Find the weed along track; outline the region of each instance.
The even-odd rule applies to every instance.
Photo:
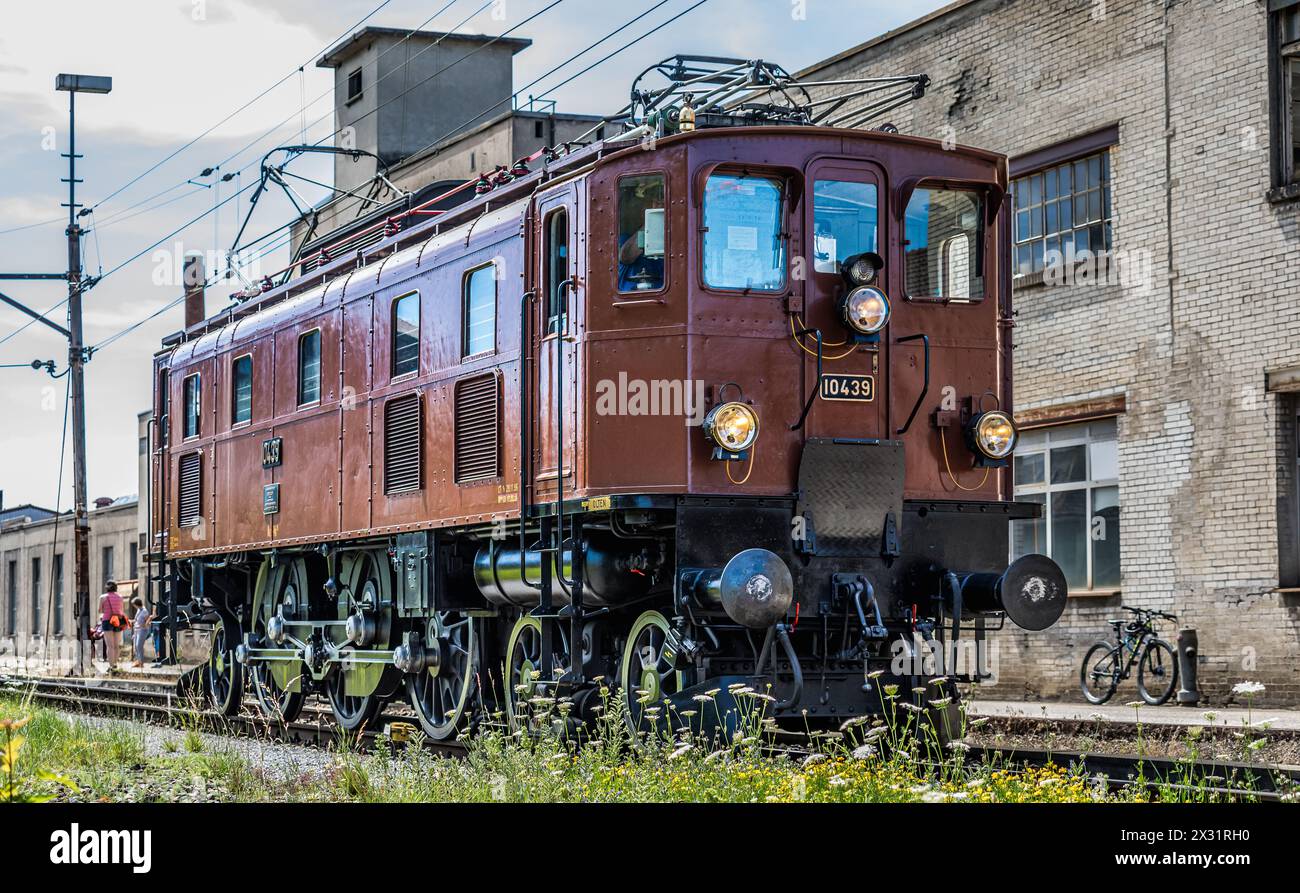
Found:
[[[897,723],[866,719],[804,734],[776,733],[763,714],[763,698],[737,689],[734,696],[753,709],[739,720],[729,743],[690,733],[690,727],[720,693],[697,698],[698,710],[670,716],[676,728],[661,727],[635,737],[613,699],[609,716],[580,743],[565,739],[568,709],[563,699],[531,698],[528,717],[510,733],[504,723],[487,720],[479,732],[456,743],[436,742],[415,731],[409,714],[380,714],[374,726],[351,733],[336,726],[326,706],[308,702],[292,723],[270,721],[247,709],[229,717],[204,708],[192,697],[179,697],[171,685],[26,677],[9,681],[12,696],[67,712],[124,717],[169,727],[328,750],[334,767],[329,774],[346,799],[412,799],[414,788],[430,799],[729,800],[831,800],[1038,801],[1042,800],[1218,802],[1291,800],[1300,786],[1300,769],[1235,762],[1092,753],[1014,743],[981,743],[974,733],[941,744],[902,710]],[[652,724],[666,718],[647,706]]]

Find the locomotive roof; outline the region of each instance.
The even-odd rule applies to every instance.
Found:
[[[247,331],[244,321],[272,322],[299,306],[373,276],[376,284],[381,273],[419,262],[421,255],[465,237],[465,228],[500,225],[520,214],[520,207],[543,185],[584,174],[629,155],[646,151],[638,141],[622,146],[616,137],[594,142],[544,165],[531,173],[363,249],[325,263],[259,295],[226,308],[185,331],[179,343],[172,335],[158,353],[167,354],[188,346],[187,356],[225,340],[221,335],[234,336],[233,322],[242,334]],[[659,138],[657,146],[721,138],[791,136],[813,139],[834,136],[884,143],[902,144],[985,160],[996,166],[1005,166],[1007,156],[988,150],[965,146],[946,148],[941,141],[913,135],[878,131],[793,125],[758,125],[741,128],[711,128]]]

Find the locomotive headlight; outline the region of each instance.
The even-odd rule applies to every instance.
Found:
[[[852,290],[842,301],[842,314],[844,322],[853,330],[864,335],[872,335],[880,332],[890,320],[890,306],[887,296],[880,289],[873,287],[863,287]]]
[[[738,402],[727,402],[713,407],[706,415],[703,421],[703,430],[708,439],[721,449],[734,453],[748,449],[755,442],[759,428],[758,417],[752,408],[746,404]]]
[[[997,460],[1004,459],[1011,454],[1018,438],[1018,433],[1012,420],[1006,413],[997,410],[981,414],[974,419],[971,426],[972,441],[975,447],[986,457]]]
[[[874,282],[880,269],[883,265],[883,259],[878,255],[872,252],[865,252],[846,258],[841,267],[841,272],[851,286],[856,287],[868,285]]]

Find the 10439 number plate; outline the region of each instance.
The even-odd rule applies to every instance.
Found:
[[[819,392],[821,399],[835,401],[866,402],[874,401],[874,376],[868,375],[840,374],[825,374],[821,375]]]

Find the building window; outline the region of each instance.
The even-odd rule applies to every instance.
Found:
[[[107,584],[115,580],[114,572],[114,547],[107,546],[102,548],[102,563],[103,591],[107,591]]]
[[[393,302],[391,321],[391,349],[392,355],[391,374],[393,378],[418,372],[419,367],[420,337],[420,310],[418,293],[413,293],[398,298]]]
[[[201,399],[200,376],[192,375],[185,378],[183,385],[184,391],[183,395],[184,415],[183,435],[186,439],[199,436],[200,430],[200,419]]]
[[[6,574],[6,634],[12,636],[16,634],[18,613],[18,560],[8,560]]]
[[[53,558],[53,584],[54,588],[53,607],[53,635],[62,636],[64,632],[63,618],[64,612],[64,557],[62,553],[56,553]]]
[[[363,92],[362,69],[358,68],[349,74],[347,82],[347,98],[346,102],[350,103],[360,98]]]
[[[138,560],[139,554],[139,544],[134,541],[129,544],[129,568],[128,579],[139,580],[139,564]]]
[[[1300,0],[1270,0],[1270,70],[1272,74],[1272,98],[1273,102],[1272,129],[1274,152],[1274,185],[1280,187],[1300,184]]]
[[[1011,558],[1034,553],[1049,555],[1062,567],[1071,591],[1114,590],[1120,586],[1120,548],[1117,426],[1114,418],[1092,422],[1023,432],[1014,457],[1015,500],[1044,506],[1041,519],[1013,521],[1011,533]]]
[[[41,557],[32,557],[31,562],[31,617],[30,634],[34,636],[40,636],[43,627],[42,620],[41,575]]]
[[[495,349],[495,320],[497,289],[495,263],[471,271],[465,278],[463,301],[463,356],[467,357],[490,352]]]
[[[618,238],[618,288],[619,292],[656,291],[663,288],[666,244],[665,185],[663,174],[626,177],[619,181],[618,190],[619,233]]]
[[[303,334],[299,340],[298,363],[298,387],[297,400],[299,407],[320,401],[321,360],[320,347],[320,329]]]
[[[542,139],[544,136],[544,123],[540,120],[536,120],[534,126],[534,134],[536,139]]]
[[[1014,227],[1015,254],[1014,265],[1016,275],[1023,276],[1042,271],[1049,266],[1072,262],[1086,251],[1092,254],[1109,250],[1111,246],[1111,213],[1109,148],[1095,153],[1017,177],[1013,182],[1013,193],[1016,212]]]

